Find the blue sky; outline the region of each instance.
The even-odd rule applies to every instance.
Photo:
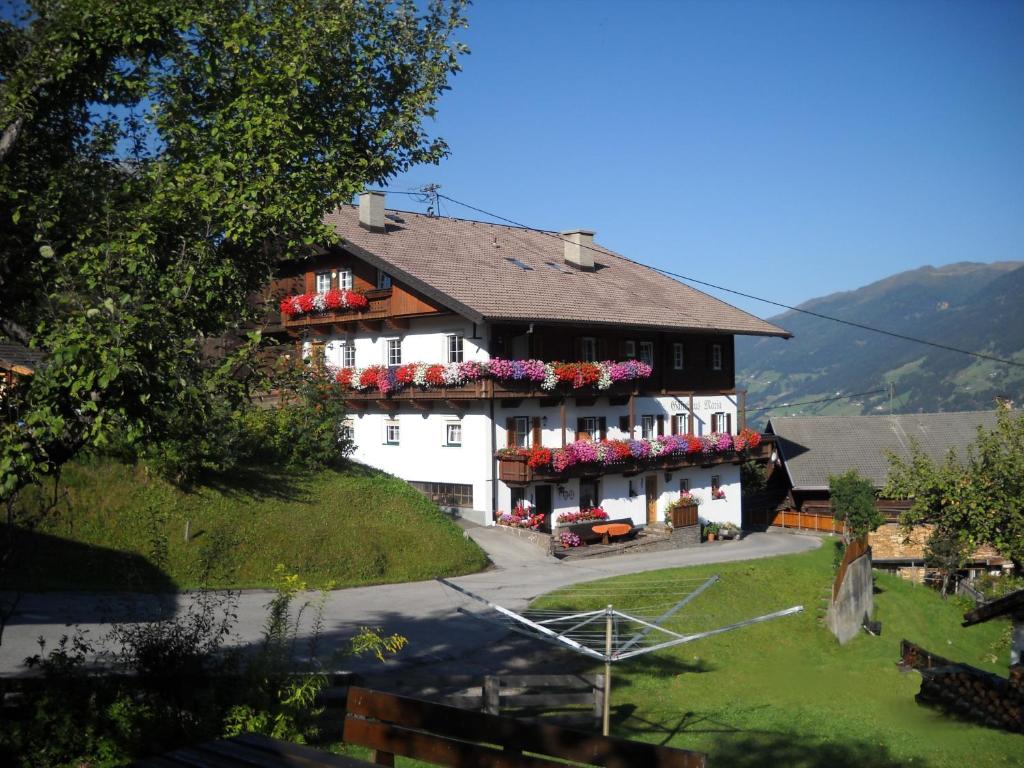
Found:
[[[600,2],[480,0],[469,9],[470,27],[461,37],[473,50],[442,101],[435,131],[448,140],[453,154],[438,167],[421,167],[392,181],[391,188],[405,191],[430,182],[441,184],[443,193],[527,224],[554,229],[592,227],[601,243],[647,263],[792,304],[928,264],[1024,259],[1024,2]],[[779,310],[758,303],[725,296],[729,301],[764,317]],[[444,203],[443,214],[477,218],[476,214]],[[389,206],[416,209],[409,197],[389,199]]]

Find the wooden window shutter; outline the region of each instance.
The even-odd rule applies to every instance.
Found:
[[[532,422],[532,446],[536,448],[542,446],[542,438],[541,421],[540,417],[533,417]]]
[[[708,343],[705,347],[705,368],[710,371],[713,367],[713,358],[712,345]]]
[[[508,417],[506,420],[506,438],[507,440],[506,447],[512,448],[515,444],[515,421],[513,417]]]
[[[606,417],[599,417],[599,440],[607,440],[607,421]]]
[[[665,418],[663,414],[657,414],[657,436],[664,436],[665,432],[665,427],[664,422]]]
[[[679,434],[680,415],[674,414],[671,418],[671,434],[675,435]]]
[[[719,413],[713,413],[711,417],[711,431],[715,433],[720,432],[719,417]]]

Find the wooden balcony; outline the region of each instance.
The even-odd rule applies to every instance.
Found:
[[[499,464],[499,479],[509,485],[522,486],[535,482],[550,483],[560,483],[572,478],[593,478],[613,474],[622,474],[628,477],[650,472],[673,471],[696,467],[711,467],[729,464],[740,464],[747,460],[769,461],[775,446],[772,436],[763,436],[761,442],[756,448],[748,449],[738,453],[734,451],[708,456],[700,454],[675,455],[650,459],[625,461],[610,465],[598,463],[576,464],[559,473],[552,468],[534,469],[528,467],[526,456],[497,456]]]
[[[368,309],[362,311],[340,310],[305,314],[297,317],[281,313],[281,325],[287,330],[294,332],[309,331],[315,334],[328,335],[334,332],[349,332],[355,330],[371,331],[375,332],[388,328],[396,330],[406,330],[409,326],[409,318],[417,315],[428,314],[437,314],[436,310],[410,303],[407,296],[393,288],[366,291],[364,295],[370,303]]]

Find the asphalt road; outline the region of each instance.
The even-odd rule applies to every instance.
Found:
[[[753,559],[802,552],[818,547],[821,540],[810,536],[764,533],[749,534],[741,541],[706,544],[693,548],[565,562],[554,560],[527,542],[492,528],[471,527],[466,532],[486,550],[494,565],[486,571],[453,579],[454,583],[515,611],[524,608],[536,597],[560,587],[618,575],[689,565]],[[343,646],[359,626],[376,626],[408,637],[409,647],[386,667],[398,668],[471,658],[506,639],[507,631],[457,613],[458,606],[474,607],[473,601],[435,581],[336,590],[329,595],[323,610],[319,650],[322,657]],[[187,610],[188,595],[61,593],[24,594],[3,635],[0,650],[0,675],[22,674],[24,658],[39,651],[38,638],[45,638],[50,646],[77,627],[86,632],[88,638],[101,647],[112,622],[153,621]],[[243,646],[259,643],[271,591],[249,590],[239,594],[233,643]],[[345,669],[379,668],[378,661],[348,660],[334,665]],[[305,612],[300,635],[309,636],[312,611]]]

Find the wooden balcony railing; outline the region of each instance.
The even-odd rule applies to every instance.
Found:
[[[285,329],[294,330],[335,325],[349,325],[361,322],[374,321],[378,322],[387,319],[392,316],[392,288],[368,291],[364,294],[370,303],[368,309],[362,311],[340,310],[305,314],[293,317],[281,312],[281,324]]]
[[[748,460],[765,461],[770,459],[775,445],[769,436],[763,436],[761,442],[757,447],[739,452],[731,451],[709,456],[701,454],[674,455],[635,460],[629,460],[609,465],[594,463],[575,464],[558,473],[551,467],[534,469],[528,466],[526,456],[510,456],[498,454],[499,470],[499,479],[509,485],[525,485],[535,482],[557,483],[576,477],[598,477],[611,474],[622,474],[626,476],[633,476],[652,471],[672,471],[695,467],[710,467],[727,464],[739,464]]]

